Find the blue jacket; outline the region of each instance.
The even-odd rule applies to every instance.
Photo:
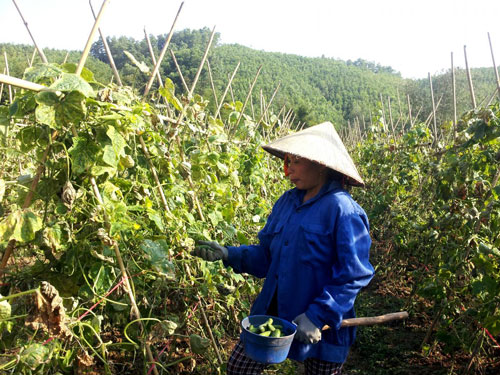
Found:
[[[319,329],[328,324],[331,328],[322,332],[322,339],[316,344],[304,344],[294,339],[288,358],[302,361],[310,357],[332,362],[343,363],[355,338],[355,327],[339,328],[343,319],[356,317],[353,306],[356,297],[361,288],[367,285],[373,276],[374,270],[369,261],[369,251],[371,243],[368,220],[364,211],[341,186],[338,182],[333,181],[324,185],[318,194],[303,204],[304,191],[295,188],[284,193],[275,204],[265,226],[259,233],[259,245],[228,247],[228,259],[224,265],[230,266],[238,273],[246,273],[266,278],[261,292],[251,308],[250,315],[265,314],[276,291],[278,316],[290,321],[304,312]]]

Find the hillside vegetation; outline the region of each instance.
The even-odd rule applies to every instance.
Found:
[[[395,123],[402,127],[408,117],[407,94],[410,100],[412,116],[420,121],[425,121],[433,110],[428,79],[414,80],[404,79],[391,68],[360,59],[353,61],[345,61],[328,58],[311,58],[287,54],[258,51],[239,45],[216,44],[220,36],[216,33],[213,47],[209,54],[213,83],[217,95],[221,96],[228,84],[229,78],[239,62],[240,66],[227,96],[243,101],[258,70],[262,66],[252,98],[253,115],[258,112],[255,108],[261,106],[261,92],[266,104],[279,84],[279,88],[272,104],[277,114],[283,106],[294,111],[294,124],[313,124],[325,121],[332,121],[339,127],[356,122],[366,126],[380,112],[384,112],[387,123],[391,112]],[[108,38],[108,43],[123,83],[142,92],[150,76],[138,69],[124,51],[129,52],[138,61],[153,69],[147,41],[124,37]],[[210,29],[184,30],[174,33],[171,42],[171,48],[174,53],[184,79],[189,86],[193,80],[210,37]],[[453,99],[450,73],[446,72],[433,78],[435,101],[438,105],[437,116],[439,123],[453,120]],[[481,68],[471,70],[475,93],[478,103],[486,105],[496,89],[493,69]],[[99,40],[93,44],[88,66],[101,82],[110,82],[112,75],[103,43]],[[0,45],[0,51],[5,50],[9,56],[11,75],[20,77],[33,53],[33,47],[22,45]],[[466,73],[463,69],[456,69],[457,111],[459,115],[472,107]],[[160,68],[161,75],[171,79],[179,91],[183,86],[180,74],[169,52],[165,57]],[[202,97],[214,98],[209,72],[206,68],[202,73],[197,87]],[[166,40],[166,35],[150,36],[151,47],[157,57]],[[60,63],[65,59],[66,51],[46,50],[49,61]],[[73,50],[68,56],[68,62],[78,62],[79,53]],[[209,107],[216,109],[216,100],[210,100]],[[5,64],[0,60],[0,72]]]

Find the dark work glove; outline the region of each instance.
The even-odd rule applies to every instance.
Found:
[[[307,344],[315,344],[321,340],[321,330],[312,323],[305,313],[303,313],[296,317],[293,321],[297,326],[297,331],[295,335],[295,338],[300,341]]]
[[[192,254],[203,259],[207,261],[213,262],[218,260],[222,260],[224,261],[228,259],[228,252],[227,248],[221,245],[214,241],[199,241],[196,246]]]

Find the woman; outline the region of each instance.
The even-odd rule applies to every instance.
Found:
[[[266,151],[285,160],[285,174],[296,187],[284,193],[275,204],[265,226],[258,234],[259,244],[235,247],[231,246],[225,247],[213,242],[203,242],[193,253],[208,261],[223,260],[225,266],[231,266],[236,273],[247,273],[266,278],[262,290],[251,309],[250,315],[266,314],[280,317],[297,323],[297,332],[287,357],[304,362],[306,374],[341,374],[342,365],[355,338],[355,327],[341,328],[341,320],[355,317],[353,305],[359,290],[368,284],[375,272],[369,261],[369,250],[371,243],[368,220],[365,213],[344,188],[344,184],[364,185],[350,157],[331,123],[326,122],[282,138],[263,147]],[[238,342],[228,362],[228,374],[260,374],[266,365],[254,361],[245,355],[242,343]],[[330,328],[322,331],[327,324]]]

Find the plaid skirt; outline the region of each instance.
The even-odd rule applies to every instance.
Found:
[[[260,375],[262,372],[268,365],[257,362],[246,356],[244,350],[243,343],[239,340],[232,353],[227,364],[227,375]],[[304,361],[305,375],[341,375],[343,363],[334,363],[313,358],[309,358]]]

